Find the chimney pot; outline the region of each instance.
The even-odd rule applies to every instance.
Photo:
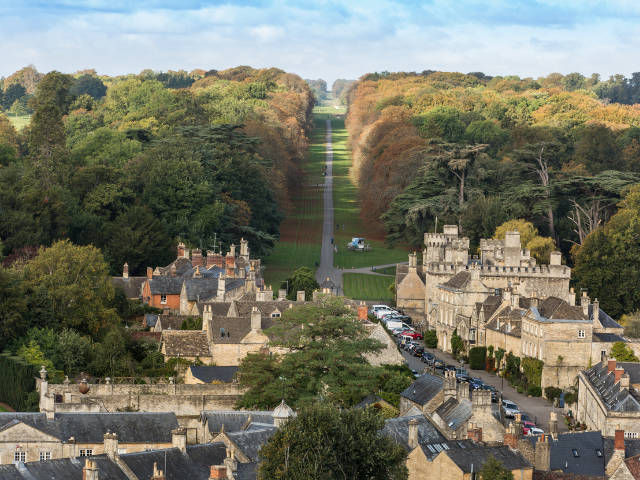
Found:
[[[362,303],[358,306],[358,319],[362,321],[368,320],[368,310],[367,306],[364,302],[360,302]]]
[[[129,268],[128,263],[125,262],[123,268],[123,278],[129,278]]]
[[[209,479],[212,480],[216,479],[217,480],[223,480],[228,478],[227,475],[227,467],[223,465],[217,465],[213,466],[210,466],[210,475]]]

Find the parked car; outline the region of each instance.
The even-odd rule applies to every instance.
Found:
[[[531,423],[535,425],[535,422],[528,414],[520,412],[521,423],[522,422],[527,422]]]
[[[415,378],[419,377],[421,374],[416,371],[417,370],[412,370],[412,372]]]
[[[518,406],[513,402],[512,401],[503,399],[502,403],[502,407],[504,414],[505,418],[514,418],[516,414],[520,413]]]
[[[404,333],[405,336],[408,336],[412,338],[413,339],[418,339],[422,340],[423,338],[422,334],[419,333],[411,330],[406,330]]]
[[[412,352],[413,356],[418,357],[422,357],[422,356],[424,353],[424,348],[421,346],[416,346],[413,350]]]
[[[399,313],[394,310],[387,307],[389,309],[385,310],[381,309],[376,311],[374,314],[376,317],[376,318],[380,320],[384,314],[391,313]]]
[[[439,370],[443,370],[444,372],[445,364],[442,360],[441,360],[437,358],[434,361],[434,368]]]
[[[373,305],[370,309],[370,314],[375,315],[379,312],[389,312],[394,309],[386,305],[380,304],[376,305]]]
[[[479,378],[470,378],[469,381],[469,385],[473,390],[477,390],[482,388],[484,386],[484,382]]]
[[[480,388],[487,390],[491,392],[491,402],[496,403],[498,399],[498,393],[496,388],[491,385],[485,384]]]
[[[432,366],[435,360],[435,356],[432,353],[428,352],[425,352],[422,358],[424,362],[430,364]]]
[[[535,427],[531,427],[529,430],[529,435],[540,435],[544,434],[544,430],[536,426]]]

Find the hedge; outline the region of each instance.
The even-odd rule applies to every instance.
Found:
[[[2,353],[0,356],[0,401],[9,405],[17,411],[39,411],[39,396],[35,386],[35,377],[38,376],[38,368],[25,362],[22,358],[13,356],[7,353]]]
[[[477,346],[479,347],[474,347],[470,349],[469,356],[469,360],[470,368],[474,370],[483,370],[485,367],[486,347],[482,346]]]

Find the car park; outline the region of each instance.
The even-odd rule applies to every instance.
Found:
[[[502,409],[506,418],[514,418],[515,416],[516,415],[520,413],[518,406],[513,402],[509,400],[503,399],[502,402]]]

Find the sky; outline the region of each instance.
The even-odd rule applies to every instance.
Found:
[[[640,50],[640,1],[636,0],[497,0],[405,1],[383,0],[303,0],[211,1],[189,0],[0,0],[0,76],[6,76],[31,63],[41,72],[56,70],[68,73],[93,67],[100,74],[112,75],[139,72],[144,69],[163,70],[222,69],[240,65],[259,67],[278,67],[306,78],[323,78],[331,84],[336,78],[356,79],[367,72],[439,70],[539,77],[554,72],[600,73],[605,77],[614,73],[629,74],[640,69],[640,64],[634,63]]]

